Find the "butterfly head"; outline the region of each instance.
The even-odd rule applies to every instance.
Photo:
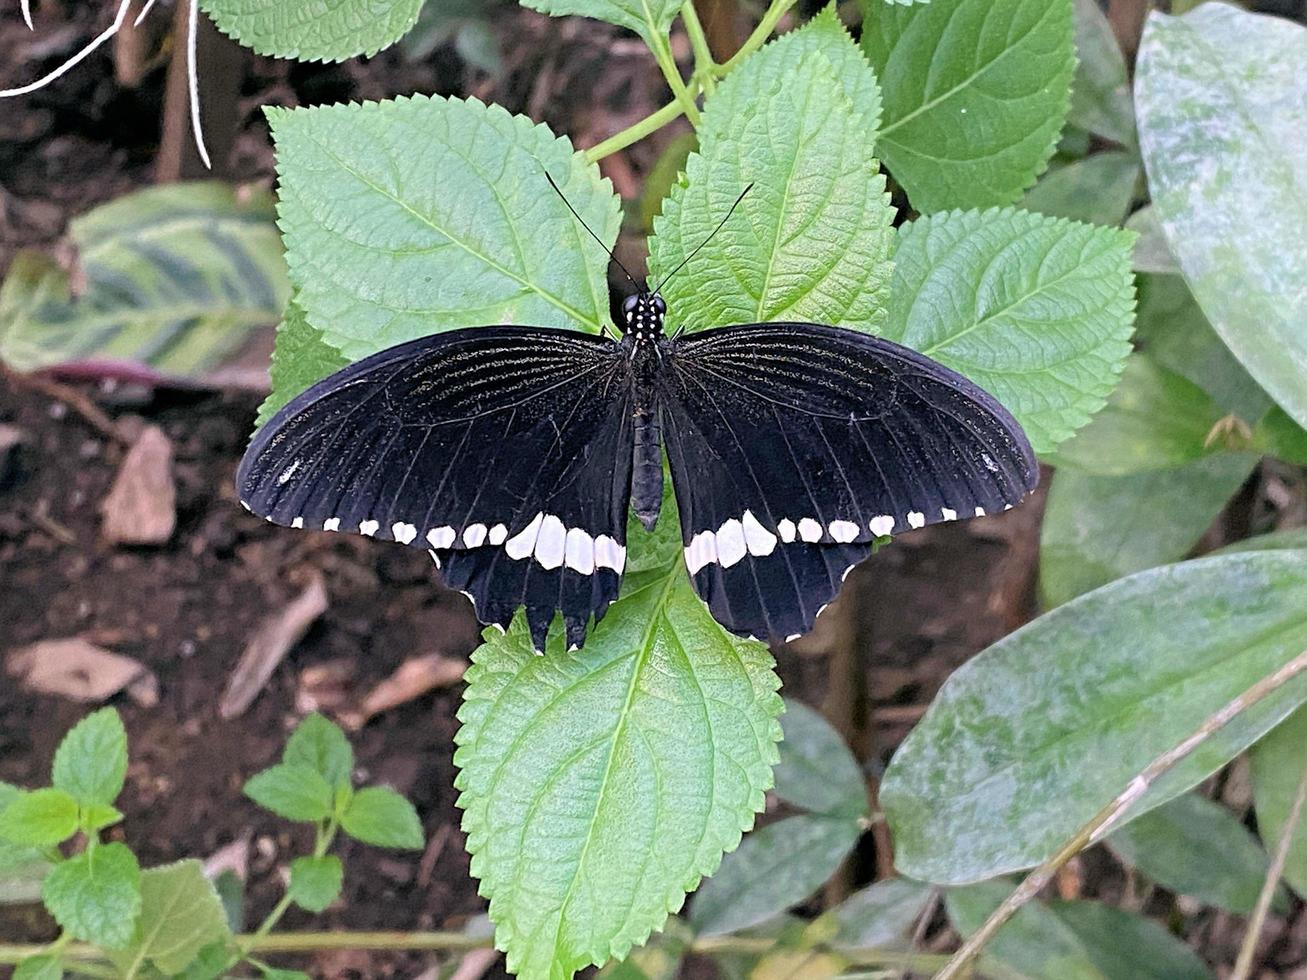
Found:
[[[622,332],[636,341],[655,341],[662,336],[667,304],[658,293],[640,292],[627,297],[623,304],[623,317]]]

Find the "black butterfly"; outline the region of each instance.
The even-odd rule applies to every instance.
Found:
[[[429,550],[447,584],[468,594],[482,622],[505,627],[523,604],[537,650],[557,610],[563,613],[569,646],[581,645],[591,616],[600,619],[617,594],[625,564],[627,507],[652,529],[661,504],[665,444],[678,505],[687,569],[715,619],[737,635],[791,639],[810,630],[852,566],[866,558],[877,538],[933,523],[999,512],[1018,502],[1038,482],[1037,462],[1019,425],[997,401],[966,378],[911,349],[859,332],[808,323],[747,323],[669,337],[662,331],[667,308],[656,288],[626,298],[619,339],[551,327],[493,326],[448,331],[396,346],[352,364],[298,395],[255,435],[237,474],[239,495],[246,508],[278,524],[358,533]]]

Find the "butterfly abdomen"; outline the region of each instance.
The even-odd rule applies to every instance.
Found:
[[[643,410],[638,410],[635,415],[634,450],[631,495],[632,508],[646,529],[651,531],[658,520],[663,492],[662,440],[660,423],[655,416]]]

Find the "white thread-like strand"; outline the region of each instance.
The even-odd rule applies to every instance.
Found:
[[[39,79],[27,85],[12,89],[0,91],[0,98],[23,95],[42,88],[61,77],[82,61],[118,33],[124,23],[132,0],[121,0],[118,10],[112,23],[106,30],[56,68]]]
[[[213,169],[204,140],[201,123],[197,57],[198,0],[191,0],[187,28],[187,69],[191,118],[193,136],[197,151],[206,169]]]

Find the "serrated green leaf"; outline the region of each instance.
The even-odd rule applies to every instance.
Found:
[[[118,712],[112,708],[103,708],[85,717],[70,730],[60,743],[54,758],[52,780],[55,787],[63,790],[83,804],[112,804],[123,789],[128,761],[126,732]]]
[[[124,820],[124,815],[114,807],[97,803],[81,807],[79,820],[82,827],[87,831],[94,832],[114,825]]]
[[[479,876],[509,969],[528,979],[568,975],[585,965],[623,956],[658,927],[702,876],[711,873],[763,805],[780,734],[778,684],[766,646],[724,634],[695,595],[678,558],[670,567],[627,576],[624,593],[579,651],[566,653],[561,629],[553,631],[545,657],[536,657],[521,615],[505,636],[493,638],[473,655],[457,741],[458,785],[474,875]]]
[[[314,770],[334,788],[343,784],[349,784],[354,766],[354,752],[342,729],[319,713],[314,712],[305,717],[291,734],[283,753],[283,762],[290,765],[301,765]]]
[[[288,303],[282,320],[277,329],[270,368],[271,392],[259,408],[256,426],[261,427],[282,407],[307,388],[350,363],[339,351],[324,340],[321,332],[310,326],[302,309],[293,297]]]
[[[969,377],[999,399],[1018,418],[1037,453],[1048,452],[1082,426],[1105,404],[1129,354],[1134,305],[1129,233],[1057,220],[1015,209],[951,212],[913,221],[898,230],[889,321],[882,334],[930,356]]]
[[[1106,151],[1063,165],[1047,172],[1025,196],[1022,207],[1049,216],[1107,226],[1118,226],[1125,219],[1143,170],[1137,156],[1123,151]]]
[[[315,822],[326,818],[331,812],[334,799],[333,789],[317,771],[306,765],[291,765],[283,763],[271,767],[251,777],[244,786],[244,794],[262,807],[286,819],[299,822]]]
[[[396,343],[448,329],[507,321],[596,331],[608,320],[607,257],[548,186],[543,174],[551,174],[576,210],[607,245],[616,240],[621,204],[597,168],[573,152],[570,142],[528,119],[473,100],[414,97],[381,103],[267,111],[276,142],[280,188],[279,213],[291,275],[308,322],[347,358],[355,359]]]
[[[1159,923],[1119,908],[1095,901],[1054,901],[1049,906],[1056,916],[1075,933],[1087,950],[1092,961],[1107,978],[1129,978],[1133,980],[1211,980],[1212,974],[1195,951]]]
[[[39,900],[41,882],[50,867],[41,850],[34,846],[9,843],[0,833],[0,905],[26,903]],[[0,781],[0,814],[4,811],[9,805],[23,795],[23,791],[13,785]]]
[[[1259,833],[1268,850],[1276,850],[1284,832],[1303,773],[1307,768],[1307,708],[1300,708],[1277,726],[1253,747],[1251,754],[1253,788]],[[1307,820],[1300,820],[1291,842],[1282,878],[1300,895],[1307,895]],[[1299,536],[1307,536],[1307,529],[1300,529]]]
[[[914,207],[923,213],[1012,203],[1031,185],[1052,154],[1068,108],[1075,62],[1072,0],[937,0],[924,7],[901,7],[874,0],[863,0],[864,20],[861,44],[880,80],[885,112],[876,147],[895,178],[904,186]]]
[[[421,850],[425,844],[425,837],[420,820],[411,802],[387,787],[367,787],[353,794],[341,818],[342,829],[356,839],[374,846],[415,850]]]
[[[259,54],[305,61],[340,61],[360,55],[370,56],[394,43],[415,25],[424,0],[334,0],[326,4],[318,0],[202,0],[201,6],[220,30]]]
[[[1097,968],[1090,951],[1075,932],[1043,903],[1031,902],[1024,905],[986,944],[979,962],[982,975],[1022,980],[1112,980]],[[1014,888],[1010,882],[1000,880],[947,890],[944,903],[950,922],[964,936],[969,936],[978,929]]]
[[[340,859],[332,855],[317,857],[300,857],[292,862],[289,895],[296,904],[310,912],[321,913],[339,897],[342,889],[344,869]]]
[[[46,877],[42,889],[42,901],[60,926],[74,938],[94,943],[108,950],[122,950],[132,942],[142,904],[141,874],[137,858],[125,844],[115,842],[99,845],[54,866]]]
[[[214,368],[246,342],[254,329],[277,321],[289,293],[270,195],[260,192],[244,195],[221,183],[191,183],[152,188],[119,198],[72,221],[69,238],[76,251],[75,276],[36,252],[19,253],[0,291],[0,359],[18,370],[33,370],[66,361],[91,358],[140,361],[170,376],[194,376]]]
[[[1155,208],[1170,245],[1201,307],[1220,336],[1260,384],[1299,424],[1307,425],[1307,293],[1302,289],[1302,255],[1307,254],[1307,103],[1284,95],[1295,91],[1307,67],[1307,29],[1280,18],[1252,14],[1223,3],[1206,3],[1180,18],[1151,13],[1141,43],[1136,76],[1136,99],[1142,149]]]
[[[1128,358],[1121,381],[1110,397],[1107,405],[1091,422],[1049,456],[1049,461],[1060,467],[1065,466],[1100,476],[1122,476],[1146,471],[1173,468],[1227,448],[1220,438],[1208,440],[1223,412],[1204,390],[1184,377],[1159,366],[1147,354],[1137,353]]]
[[[1206,558],[1135,574],[1057,608],[983,651],[949,677],[926,715],[900,747],[885,774],[880,800],[894,834],[897,867],[917,879],[960,884],[1033,865],[1049,856],[1153,759],[1191,734],[1208,715],[1307,648],[1307,552],[1267,551]],[[1307,698],[1307,676],[1290,681],[1212,735],[1153,785],[1127,816],[1137,816],[1181,794],[1251,744]]]
[[[839,944],[858,947],[889,947],[905,939],[929,903],[933,890],[932,886],[905,878],[893,878],[876,882],[853,893],[832,910],[839,926],[835,939]]]
[[[663,289],[671,317],[690,330],[719,325],[780,320],[807,320],[862,329],[881,325],[889,293],[892,208],[861,117],[823,50],[804,52],[794,65],[785,66],[799,47],[776,44],[756,56],[780,70],[752,72],[726,91],[727,102],[710,99],[704,111],[699,151],[688,159],[685,177],[665,203],[650,243],[650,266],[655,283],[667,275],[708,238],[746,187],[753,186],[729,220]]]
[[[61,959],[55,955],[37,955],[24,960],[17,965],[12,975],[13,980],[60,980],[65,975]]]
[[[1208,457],[1172,469],[1151,471],[1118,477],[1097,476],[1072,469],[1059,470],[1054,476],[1047,497],[1040,544],[1040,589],[1044,605],[1053,607],[1126,575],[1186,557],[1258,463],[1256,455],[1227,453]]]
[[[593,18],[624,27],[642,36],[646,41],[656,43],[656,39],[665,38],[681,4],[681,0],[522,0],[523,5],[553,16],[579,15]]]
[[[1133,104],[1126,64],[1112,27],[1097,0],[1075,0],[1075,37],[1078,64],[1072,86],[1070,107],[1067,118],[1069,124],[1104,137],[1126,147],[1133,147],[1137,141]]]
[[[740,930],[764,921],[805,900],[833,874],[854,847],[862,833],[858,820],[852,817],[802,814],[777,821],[747,835],[738,849],[726,855],[719,869],[697,890],[691,906],[690,920],[700,935],[716,935]]]
[[[881,119],[881,95],[875,73],[839,18],[836,4],[831,3],[804,25],[773,40],[747,59],[722,82],[709,101],[701,128],[712,126],[722,130],[730,130],[736,123],[734,119],[774,86],[775,79],[789,70],[798,68],[811,53],[819,53],[827,59],[854,113],[854,132],[849,135],[867,142],[869,152]]]
[[[179,974],[196,961],[202,952],[216,944],[225,946],[231,937],[222,903],[212,883],[205,877],[202,864],[198,860],[189,859],[146,870],[140,875],[141,909],[134,936],[129,946],[111,957],[126,976],[134,976],[149,963],[168,976]]]
[[[781,721],[783,733],[779,762],[774,771],[776,796],[795,805],[817,813],[858,816],[867,814],[869,805],[865,778],[856,760],[840,736],[821,715],[801,702],[788,700]]]
[[[1250,914],[1256,902],[1270,863],[1266,853],[1238,818],[1220,805],[1196,793],[1186,793],[1141,816],[1111,834],[1106,841],[1108,847],[1136,869],[1168,889],[1237,914]],[[1277,907],[1288,910],[1282,890],[1277,896]]]
[[[216,980],[239,959],[238,954],[234,953],[231,944],[225,941],[210,944],[201,949],[196,957],[179,975],[182,980]]]
[[[54,846],[70,838],[78,830],[78,804],[72,796],[60,789],[46,788],[22,793],[11,799],[0,813],[0,838],[11,844],[33,846]]]

